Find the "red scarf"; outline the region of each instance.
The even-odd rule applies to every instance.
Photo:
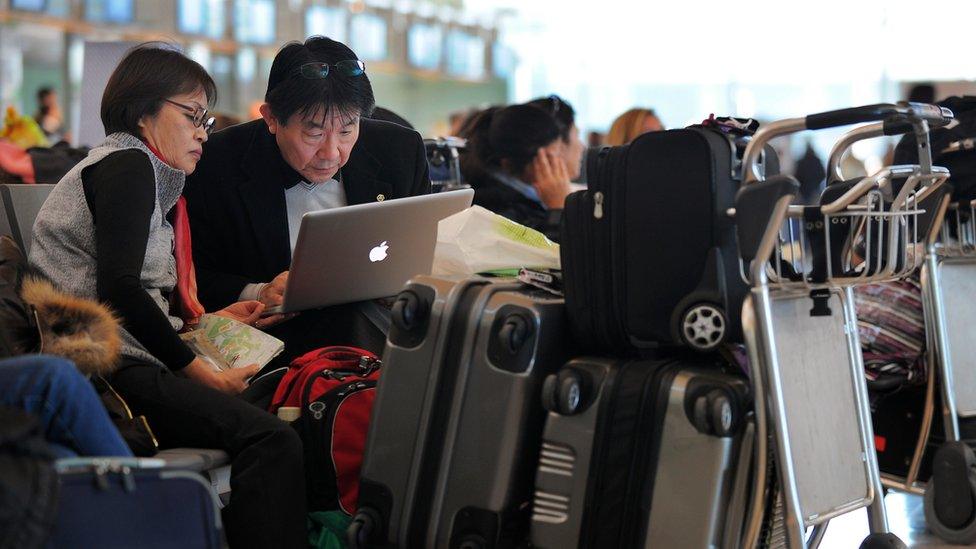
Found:
[[[186,327],[192,327],[199,323],[200,317],[205,313],[205,309],[198,299],[197,292],[197,285],[192,255],[192,246],[190,229],[185,197],[180,196],[173,209],[174,247],[177,275],[177,284],[171,299],[171,307],[175,307],[175,311],[184,321]],[[145,145],[163,162],[169,164],[158,150],[146,142]]]

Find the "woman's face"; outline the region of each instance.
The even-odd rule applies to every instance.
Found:
[[[571,180],[575,180],[579,178],[581,171],[583,154],[585,147],[580,137],[578,127],[574,124],[570,129],[568,143],[561,140],[558,141],[563,145],[562,150],[562,156],[566,164],[568,174]]]
[[[543,148],[557,157],[562,159],[564,163],[569,177],[571,181],[578,179],[581,173],[583,152],[585,147],[579,136],[579,131],[575,124],[570,129],[568,142],[558,138]]]
[[[194,125],[193,118],[195,112],[206,108],[207,98],[203,90],[192,93],[176,95],[163,102],[160,112],[153,116],[145,116],[139,123],[142,133],[142,138],[151,146],[157,150],[166,163],[188,175],[193,172],[202,154],[202,145],[207,139],[207,133],[202,124],[198,127]]]

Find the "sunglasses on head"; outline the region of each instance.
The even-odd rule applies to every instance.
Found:
[[[365,63],[359,60],[343,60],[332,64],[321,62],[312,62],[306,63],[298,67],[294,72],[303,77],[309,79],[323,79],[327,77],[330,72],[330,67],[340,74],[349,77],[356,77],[365,74]]]
[[[203,127],[207,134],[211,134],[215,121],[215,117],[211,116],[208,117],[208,109],[197,107],[176,102],[166,98],[165,101],[186,111],[187,111],[186,117],[190,119],[195,127]]]
[[[555,116],[555,115],[559,113],[563,100],[557,95],[553,94],[548,97],[550,102],[551,114]]]

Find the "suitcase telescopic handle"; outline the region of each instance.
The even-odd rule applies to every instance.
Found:
[[[753,137],[746,149],[743,160],[743,165],[746,183],[761,181],[764,177],[759,168],[759,160],[764,147],[770,140],[776,137],[806,130],[818,130],[868,122],[882,122],[886,120],[893,120],[889,124],[889,131],[897,131],[902,122],[910,123],[916,133],[922,132],[927,134],[929,126],[940,126],[948,124],[953,118],[952,110],[934,105],[906,102],[897,104],[884,103],[836,110],[813,114],[804,117],[775,121],[760,128]]]

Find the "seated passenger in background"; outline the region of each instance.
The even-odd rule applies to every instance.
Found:
[[[575,110],[568,102],[556,95],[550,95],[529,101],[527,104],[541,109],[551,114],[559,127],[561,140],[565,146],[559,149],[559,153],[566,165],[569,177],[572,182],[580,182],[583,168],[583,159],[586,146],[583,142],[578,128],[575,122]]]
[[[625,112],[616,118],[612,124],[604,144],[608,146],[618,146],[628,144],[640,135],[650,132],[661,131],[665,129],[660,120],[652,109],[640,108],[634,108]]]
[[[107,303],[122,319],[121,365],[109,380],[136,415],[145,415],[162,448],[179,447],[217,448],[231,455],[231,501],[222,511],[229,543],[234,547],[306,547],[305,491],[301,440],[289,425],[238,397],[256,366],[218,372],[192,352],[177,335],[184,321],[170,313],[170,298],[192,306],[192,269],[185,270],[174,255],[188,257],[188,240],[180,198],[186,175],[195,171],[211,122],[206,108],[215,102],[215,84],[203,68],[177,51],[149,44],[134,48],[123,58],[107,82],[100,107],[107,138],[57,184],[40,210],[34,226],[30,262],[66,293]],[[252,324],[263,308],[259,302],[239,303],[219,313]]]
[[[473,121],[468,134],[468,150],[462,163],[463,178],[475,188],[474,203],[517,222],[543,232],[551,239],[558,239],[559,225],[566,196],[572,191],[570,166],[565,159],[569,145],[561,138],[561,127],[549,112],[528,104],[486,109]]]
[[[366,118],[375,106],[373,92],[363,64],[346,45],[324,37],[311,37],[303,43],[293,42],[284,46],[274,58],[260,119],[218,132],[207,143],[204,156],[193,176],[188,178],[186,194],[193,237],[193,252],[201,301],[208,308],[219,308],[241,299],[255,299],[270,307],[281,304],[302,217],[307,212],[430,193],[430,183],[424,145],[420,134],[399,125]],[[304,312],[268,331],[287,343],[278,363],[318,347],[333,344],[354,345],[381,353],[386,335],[368,321],[357,303]],[[323,284],[328,284],[328,273],[323,273]],[[272,322],[286,320],[279,314]]]

